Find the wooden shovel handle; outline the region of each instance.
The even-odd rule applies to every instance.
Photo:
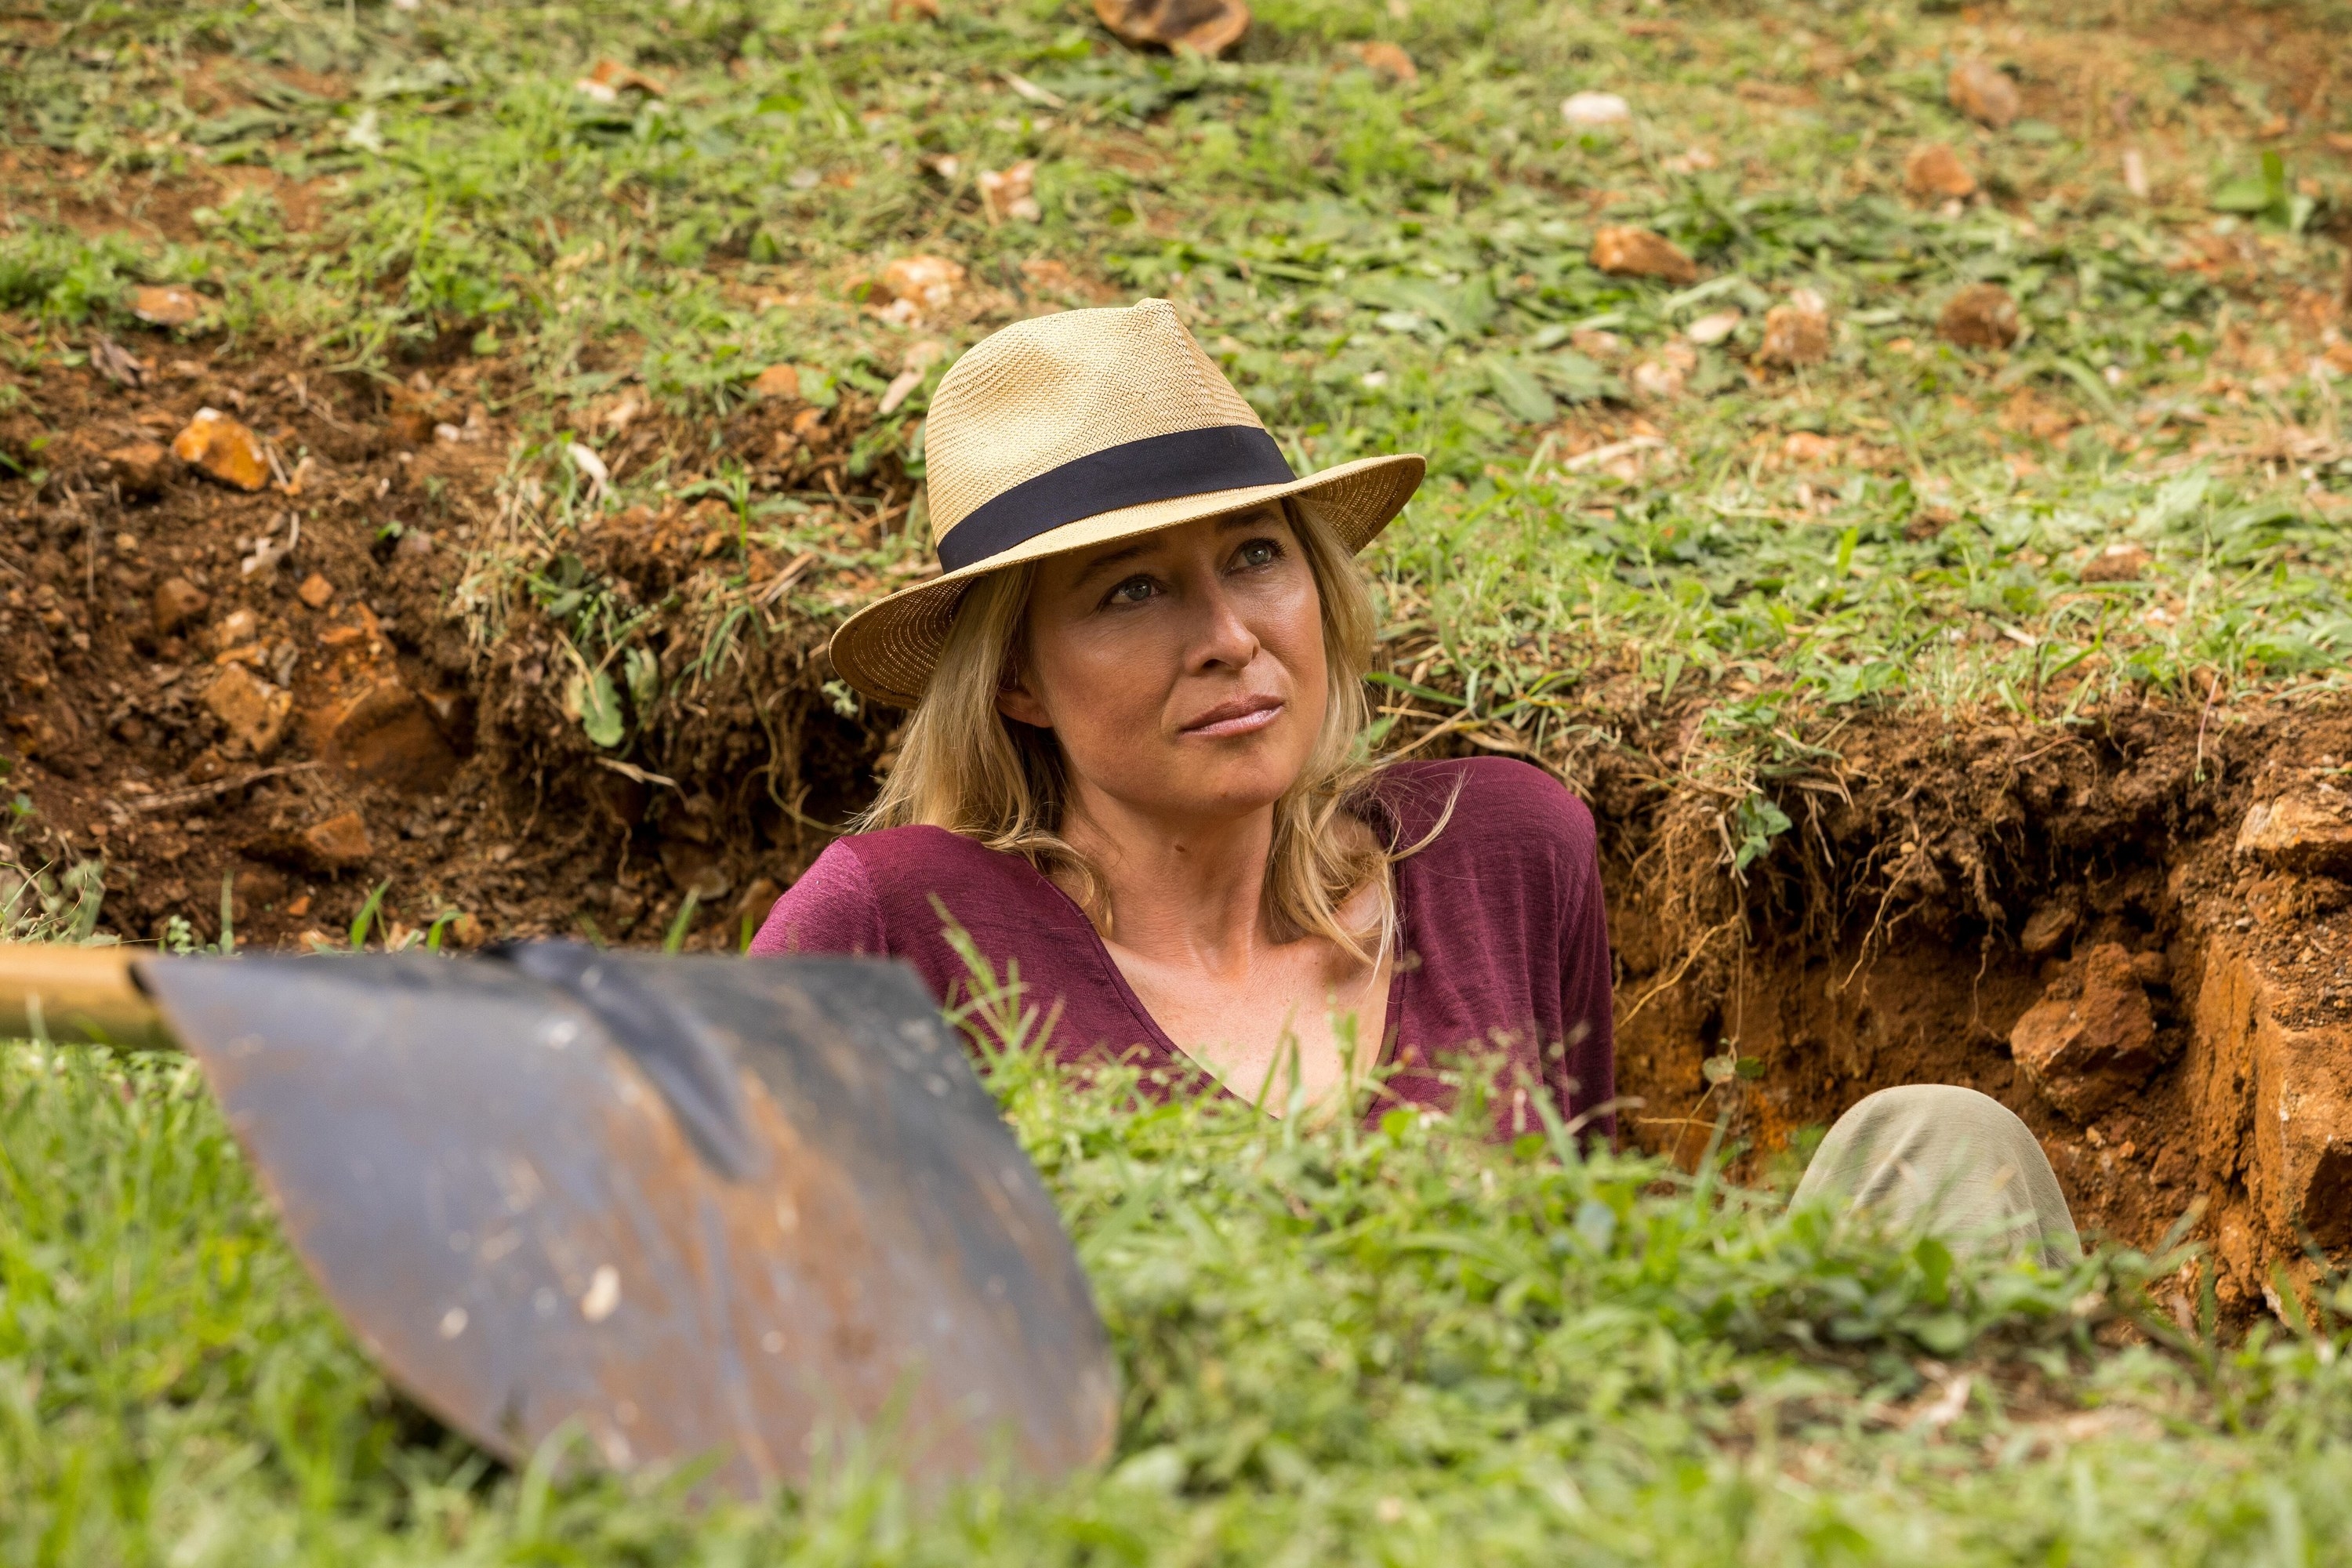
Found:
[[[88,947],[29,943],[0,943],[0,1039],[32,1037],[37,1024],[54,1040],[97,1040],[121,1046],[170,1048],[175,1044],[132,973],[133,950],[119,946]]]

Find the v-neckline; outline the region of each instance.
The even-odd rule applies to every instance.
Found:
[[[1197,1073],[1215,1085],[1220,1093],[1236,1099],[1243,1099],[1209,1067],[1177,1044],[1150,1010],[1108,951],[1107,943],[1082,908],[1056,881],[1024,857],[1013,858],[1059,899],[1070,918],[1083,932],[1094,956],[1113,988],[1146,1032],[1142,1043],[1157,1052],[1161,1064]],[[1391,863],[1390,889],[1396,914],[1394,951],[1388,955],[1390,978],[1373,1068],[1387,1065],[1396,1048],[1411,967],[1402,962],[1411,919],[1398,862]],[[1397,823],[1375,791],[1367,788],[1359,799],[1349,803],[1350,810],[1376,812],[1381,820],[1366,824],[1377,833],[1387,831],[1392,843]]]

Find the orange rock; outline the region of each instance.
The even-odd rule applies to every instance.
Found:
[[[365,862],[373,852],[362,818],[356,810],[347,810],[300,831],[296,841],[299,858],[320,869],[329,871],[347,868]]]
[[[1947,89],[1948,102],[1957,111],[1994,130],[2005,130],[2018,119],[2022,105],[2016,85],[2007,75],[1981,59],[1968,59],[1956,66],[1948,78]]]
[[[2289,795],[2252,806],[2244,818],[2233,851],[2274,869],[2294,873],[2342,876],[2352,875],[2352,808],[2339,794],[2314,792],[2305,795]]]
[[[615,102],[623,92],[635,91],[656,97],[666,96],[666,86],[653,77],[608,58],[597,61],[588,73],[575,82],[575,88],[584,95],[601,102]]]
[[[2011,1052],[2021,1069],[2049,1102],[2078,1120],[2093,1119],[2146,1079],[2158,1065],[2154,1016],[2128,952],[2118,944],[2108,942],[2094,947],[2080,966],[2080,974],[2063,977],[2019,1020],[2011,1036]]]
[[[1239,41],[1250,26],[1251,13],[1243,0],[1094,0],[1097,16],[1108,30],[1131,46],[1189,49],[1213,58],[1222,54]]]
[[[433,720],[430,710],[403,682],[385,679],[336,707],[325,715],[325,759],[331,766],[352,777],[413,789],[429,790],[445,784],[457,766],[457,757]]]
[[[1042,208],[1034,195],[1035,166],[1034,160],[1024,160],[1002,171],[982,171],[976,182],[982,201],[984,213],[992,224],[1010,219],[1034,223],[1042,218]]]
[[[313,610],[322,609],[332,600],[335,591],[333,585],[323,574],[313,572],[301,584],[297,590],[297,597]]]
[[[205,692],[205,704],[226,726],[232,741],[253,757],[263,758],[274,750],[283,734],[291,709],[291,695],[257,676],[242,664],[230,664],[220,670]]]
[[[1389,41],[1369,41],[1356,45],[1354,51],[1364,66],[1375,75],[1402,85],[1410,85],[1418,82],[1418,70],[1411,57],[1402,47]]]
[[[157,442],[142,441],[110,449],[103,455],[108,472],[127,497],[151,497],[160,492],[167,480],[169,451]]]
[[[158,637],[169,637],[203,614],[209,603],[208,595],[183,578],[176,576],[165,579],[154,591],[151,603],[153,627]]]
[[[236,419],[207,406],[201,409],[173,441],[173,451],[184,462],[213,479],[247,491],[257,491],[268,486],[271,472],[259,441],[253,431]]]
[[[1954,150],[1941,142],[1922,144],[1914,150],[1906,162],[1905,186],[1913,196],[1925,200],[1960,199],[1973,195],[1979,186],[1975,176]]]
[[[1690,257],[1669,240],[1651,230],[1627,226],[1607,226],[1597,231],[1590,257],[1596,268],[1612,275],[1657,278],[1682,286],[1696,281],[1700,272]]]
[[[753,395],[763,399],[795,400],[800,396],[801,381],[798,369],[792,363],[768,365],[751,381],[751,387]]]
[[[1953,296],[1938,317],[1937,334],[1958,346],[1972,348],[2006,348],[2016,342],[2022,331],[2018,304],[2006,289],[1995,284],[1982,283],[1967,286]]]
[[[894,301],[909,306],[916,311],[941,309],[950,304],[965,281],[965,268],[954,261],[936,256],[919,255],[894,259],[885,266],[878,280],[880,288]]]
[[[1794,368],[1821,363],[1828,358],[1831,346],[1831,326],[1825,302],[1811,289],[1797,289],[1786,303],[1773,308],[1766,314],[1763,339],[1756,356],[1760,363],[1783,368]]]
[[[132,290],[131,310],[136,318],[148,323],[169,327],[183,326],[194,321],[202,311],[202,298],[187,289],[173,286],[142,286]]]

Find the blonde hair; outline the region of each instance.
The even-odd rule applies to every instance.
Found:
[[[1066,759],[1052,731],[1006,720],[996,708],[1018,654],[1034,575],[1034,563],[1021,563],[979,578],[964,595],[925,693],[905,726],[896,760],[876,801],[856,825],[862,830],[920,824],[948,828],[996,850],[1022,855],[1042,872],[1074,886],[1076,900],[1105,936],[1110,934],[1108,892],[1098,870],[1061,835],[1069,793]],[[1363,682],[1372,654],[1375,615],[1362,566],[1308,505],[1286,501],[1285,510],[1319,595],[1328,696],[1322,729],[1297,781],[1275,802],[1273,837],[1263,897],[1264,918],[1276,942],[1318,934],[1366,963],[1388,948],[1396,933],[1393,899],[1385,896],[1386,868],[1422,845],[1400,850],[1378,837],[1343,833],[1340,818],[1348,802],[1378,770],[1360,740],[1370,716]],[[1340,917],[1342,907],[1377,879],[1383,887],[1381,913],[1372,928],[1352,931]]]

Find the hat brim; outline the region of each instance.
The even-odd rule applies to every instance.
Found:
[[[1417,454],[1360,458],[1286,483],[1210,491],[1118,509],[1051,529],[994,556],[887,595],[856,613],[835,630],[829,646],[830,660],[843,679],[869,700],[901,708],[916,707],[927,687],[964,591],[981,576],[1007,567],[1146,534],[1283,499],[1308,500],[1349,551],[1360,551],[1400,512],[1423,481],[1426,462]]]

